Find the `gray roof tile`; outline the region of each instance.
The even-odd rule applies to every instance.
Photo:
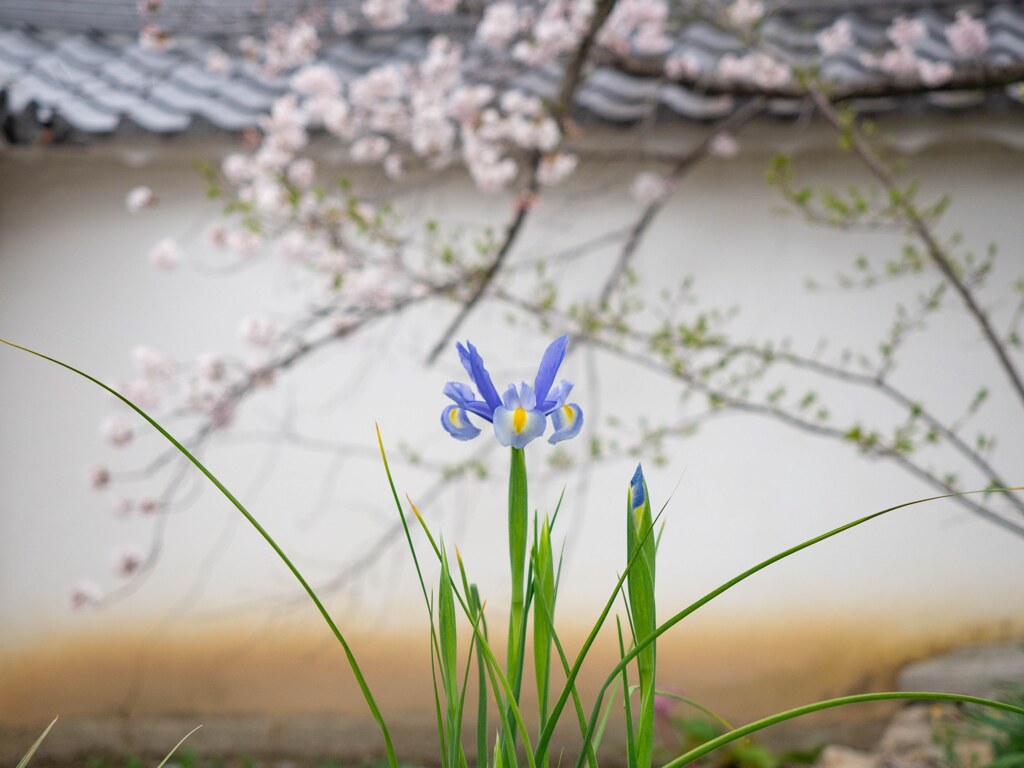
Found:
[[[264,17],[250,13],[252,0],[165,0],[160,21],[177,30],[174,48],[164,52],[144,49],[136,42],[139,23],[134,0],[0,0],[0,94],[6,94],[5,113],[43,119],[54,114],[85,136],[137,129],[169,134],[204,125],[230,131],[257,125],[260,114],[290,88],[288,73],[270,75],[231,47],[240,34],[259,32],[259,25],[294,8],[294,0],[269,0]],[[919,54],[935,60],[954,60],[944,30],[952,19],[948,5],[922,6],[920,1],[826,3],[816,6],[804,2],[799,11],[782,0],[763,28],[768,39],[801,61],[817,56],[815,32],[840,17],[849,22],[856,46],[848,52],[822,59],[822,74],[847,85],[878,75],[864,68],[863,56],[886,48],[886,26],[897,13],[911,13],[926,24],[929,34],[915,47]],[[711,97],[678,85],[629,75],[604,65],[588,70],[576,103],[581,115],[614,122],[635,122],[653,115],[705,121],[725,118],[739,102],[729,97]],[[327,37],[318,55],[347,83],[376,66],[408,63],[424,55],[432,27],[445,20],[416,12],[405,30]],[[511,65],[505,54],[476,46],[457,28],[452,35],[466,42],[465,71],[467,81],[513,86],[548,99],[558,94],[564,63],[524,71]],[[1024,4],[1005,2],[983,10],[991,43],[985,60],[995,65],[1024,61]],[[1001,105],[1019,108],[1021,95],[1011,87],[1005,95],[933,94],[926,98],[860,100],[861,108],[879,114],[897,109],[958,111]],[[745,51],[736,38],[703,22],[685,26],[672,50],[695,58],[704,73],[712,73],[723,55]],[[213,74],[205,68],[208,55],[221,49],[233,58],[228,75]],[[771,114],[792,117],[806,108],[799,101],[784,99],[770,103]],[[329,7],[356,6],[359,0],[324,0]]]
[[[663,104],[681,117],[698,120],[712,120],[724,117],[731,113],[735,107],[735,100],[728,96],[708,96],[700,95],[676,85],[668,85],[661,89],[660,100]]]
[[[148,101],[140,101],[126,110],[126,115],[143,128],[154,133],[177,133],[185,130],[191,125],[191,118],[187,115]]]

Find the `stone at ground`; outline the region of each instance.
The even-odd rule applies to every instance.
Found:
[[[941,691],[990,698],[999,698],[1002,686],[1011,685],[1024,685],[1024,648],[1019,640],[1000,644],[963,647],[942,655],[911,664],[903,669],[898,678],[898,689],[904,691]]]

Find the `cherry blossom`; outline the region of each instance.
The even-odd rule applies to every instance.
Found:
[[[113,503],[111,506],[111,510],[116,517],[125,517],[129,515],[134,508],[134,503],[131,498],[124,496],[119,496]]]
[[[142,26],[139,36],[139,45],[144,49],[159,51],[164,51],[173,47],[173,40],[167,31],[163,28],[156,24],[149,23]]]
[[[150,379],[140,378],[123,383],[120,388],[120,393],[129,400],[144,409],[153,409],[159,407],[161,400],[159,388]]]
[[[373,26],[386,28],[397,26],[405,22],[408,17],[408,0],[365,0],[360,7],[363,14]]]
[[[95,604],[102,599],[102,591],[99,586],[90,581],[80,581],[71,588],[69,598],[72,609],[79,610]]]
[[[953,75],[953,68],[950,63],[942,61],[933,61],[925,59],[919,59],[917,63],[917,72],[918,76],[925,85],[929,87],[935,87],[943,84],[949,81]]]
[[[150,516],[156,514],[159,510],[159,503],[157,500],[150,497],[146,497],[139,500],[138,505],[138,509],[141,515]]]
[[[311,61],[320,46],[319,34],[312,19],[306,16],[300,16],[291,24],[279,23],[273,25],[268,29],[266,43],[261,46],[257,40],[254,47],[250,42],[250,54],[262,55],[262,66],[268,74],[278,74]]]
[[[691,52],[687,51],[682,53],[674,53],[668,56],[665,61],[665,73],[667,77],[674,80],[681,79],[696,79],[701,73],[702,69],[700,59]]]
[[[87,478],[90,487],[95,490],[101,490],[109,485],[111,478],[110,470],[103,466],[97,466],[90,469]]]
[[[730,159],[736,156],[739,151],[739,146],[735,138],[731,133],[725,132],[718,134],[711,139],[708,146],[708,152],[713,156],[725,159]]]
[[[135,214],[143,210],[152,208],[156,206],[158,199],[152,189],[147,186],[139,186],[134,188],[126,194],[125,205],[129,213]]]
[[[519,8],[512,2],[494,2],[486,5],[483,16],[476,30],[476,37],[484,44],[493,48],[501,48],[507,45],[516,38],[522,25]]]
[[[221,357],[215,354],[207,353],[199,357],[196,364],[196,373],[203,379],[209,382],[216,382],[221,380],[225,377],[227,370],[227,366]]]
[[[262,315],[249,315],[240,322],[240,333],[247,342],[255,346],[262,347],[270,346],[277,337],[277,330],[270,319]]]
[[[164,238],[154,245],[150,250],[148,256],[150,262],[157,268],[167,271],[171,271],[177,268],[181,261],[181,251],[176,241],[172,238]]]
[[[513,55],[515,59],[532,66],[541,66],[557,59],[560,55],[573,49],[587,28],[595,5],[588,0],[549,0],[543,6],[538,16],[533,22],[529,39],[521,39],[513,48]]]
[[[726,54],[719,60],[717,70],[719,76],[727,81],[751,83],[763,89],[776,89],[788,85],[792,79],[792,73],[789,65],[764,52],[757,51],[739,57],[733,54]]]
[[[458,4],[458,0],[420,0],[421,4],[426,11],[439,14],[452,13],[456,8]]]
[[[388,153],[391,145],[389,141],[381,136],[368,136],[354,142],[351,147],[350,152],[353,161],[360,164],[370,164],[382,160]]]
[[[114,445],[120,447],[130,443],[134,435],[134,431],[129,423],[121,417],[116,416],[106,419],[101,425],[101,433],[102,437]]]
[[[665,25],[668,15],[668,6],[666,0],[621,0],[616,5],[607,23],[603,28],[599,36],[600,43],[623,55],[628,54],[631,47],[639,53],[646,55],[664,54],[671,46],[673,41],[665,33]]]
[[[989,40],[984,21],[973,18],[965,9],[956,11],[956,21],[945,28],[945,35],[951,47],[959,57],[968,59],[981,57],[987,50],[989,46]]]
[[[764,4],[759,0],[735,0],[728,7],[726,13],[728,20],[733,24],[740,27],[751,27],[763,18],[765,11]]]
[[[228,181],[233,184],[239,184],[250,178],[254,172],[254,164],[252,160],[249,156],[243,154],[235,153],[227,156],[222,162],[221,169]]]
[[[887,36],[896,48],[905,48],[910,47],[927,35],[927,28],[922,20],[902,15],[892,21],[886,32]]]
[[[917,76],[919,60],[912,49],[905,47],[898,47],[883,54],[881,58],[876,61],[870,57],[865,57],[864,62],[869,65],[873,64],[882,71],[897,78],[911,78]]]
[[[129,577],[137,573],[142,566],[145,559],[144,555],[140,549],[133,545],[127,545],[115,550],[112,556],[112,564],[114,569],[117,574],[123,577]]]
[[[642,172],[636,176],[631,187],[631,194],[634,200],[643,205],[650,205],[660,200],[666,196],[669,190],[668,182],[664,177],[654,172]]]
[[[314,162],[308,158],[301,158],[292,162],[289,166],[287,172],[288,181],[296,187],[300,189],[307,189],[311,187],[315,181],[315,177],[316,171]]]
[[[242,260],[252,259],[259,251],[263,241],[260,235],[250,230],[243,228],[234,228],[226,231],[224,235],[224,247]],[[261,212],[273,214],[283,212],[287,207],[287,199],[282,197],[285,193],[275,188],[266,190],[268,194],[260,198],[260,203],[257,207]]]
[[[854,40],[850,22],[843,18],[839,18],[831,25],[823,29],[815,35],[815,40],[821,53],[826,56],[833,56],[838,55],[852,47]]]
[[[303,67],[291,77],[291,86],[304,95],[309,96],[336,96],[341,93],[341,83],[333,69],[327,64],[320,63]]]
[[[225,76],[230,74],[233,66],[230,56],[220,49],[214,49],[207,54],[205,61],[205,67],[206,71],[212,74],[220,76]]]
[[[578,157],[572,154],[564,153],[554,153],[543,158],[538,169],[538,179],[541,184],[549,186],[560,183],[574,171],[578,164]]]
[[[141,345],[134,348],[133,357],[135,362],[143,376],[153,379],[167,379],[175,373],[175,365],[157,350],[148,346]]]

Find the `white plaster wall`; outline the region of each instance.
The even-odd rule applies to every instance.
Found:
[[[202,199],[202,182],[188,166],[189,156],[217,157],[224,145],[174,145],[125,158],[114,152],[8,152],[0,157],[0,333],[116,382],[130,374],[130,349],[145,342],[183,361],[217,349],[248,355],[236,329],[241,315],[266,309],[283,317],[302,302],[295,274],[273,256],[232,277],[204,273],[197,265],[215,258],[202,242],[217,207]],[[87,490],[84,472],[95,461],[136,468],[162,446],[154,435],[126,451],[113,451],[96,435],[99,419],[118,410],[111,399],[82,380],[13,350],[0,350],[0,646],[10,649],[77,632],[123,630],[171,616],[181,627],[231,624],[300,601],[296,585],[260,540],[212,488],[165,521],[159,567],[125,600],[99,613],[71,614],[66,607],[69,586],[83,576],[116,587],[109,561],[111,546],[125,542],[147,543],[154,521],[114,519],[109,510],[112,495]],[[382,471],[372,454],[377,420],[395,456],[405,442],[430,458],[464,458],[475,447],[450,440],[437,425],[442,383],[462,372],[450,353],[433,369],[422,368],[424,355],[453,309],[436,305],[395,323],[380,324],[351,346],[326,351],[245,406],[237,434],[272,431],[292,408],[303,433],[366,445],[367,455],[338,464],[326,455],[227,436],[205,452],[207,464],[237,491],[316,583],[353,560],[395,520]],[[767,420],[735,414],[708,425],[672,449],[672,463],[646,470],[654,502],[662,503],[674,488],[659,566],[660,600],[666,614],[747,566],[804,538],[899,501],[930,495],[930,490],[889,464],[867,463],[850,449]],[[743,310],[733,326],[738,338],[790,337],[808,351],[822,336],[844,345],[869,346],[885,328],[904,286],[867,294],[810,296],[801,288],[805,276],[827,277],[860,252],[894,251],[898,241],[886,235],[818,231],[780,213],[778,196],[762,180],[768,154],[759,152],[701,166],[679,189],[643,245],[637,264],[652,291],[690,272],[702,296]],[[894,514],[765,572],[708,610],[710,618],[881,613],[907,625],[941,619],[952,625],[1024,616],[1024,543],[942,501]],[[1002,245],[999,282],[1024,273],[1024,154],[987,143],[964,143],[926,150],[911,160],[926,188],[955,195],[945,230],[961,230],[979,249],[990,240]],[[570,540],[563,582],[562,615],[581,620],[596,612],[623,561],[621,499],[632,470],[630,459],[601,464],[579,482],[579,475],[553,476],[532,486],[532,503],[549,510],[563,484],[568,486],[560,532]],[[976,331],[958,310],[938,317],[896,377],[943,414],[956,413],[982,383],[991,387],[994,401],[978,418],[978,426],[1000,431],[999,463],[1014,482],[1024,482],[1024,432],[1019,411]],[[543,254],[626,222],[636,210],[627,188],[638,167],[609,163],[584,172],[544,202],[517,251],[517,258]],[[496,606],[506,595],[501,466],[496,450],[490,456],[500,478],[485,487],[463,480],[424,515],[458,544],[471,571]],[[598,355],[592,377],[586,374],[586,357],[569,358],[564,373],[577,382],[576,397],[590,416],[677,417],[686,412],[673,385]],[[414,578],[400,542],[355,587],[331,595],[328,602],[364,630],[399,628],[420,621]],[[470,227],[503,221],[509,200],[480,196],[455,174],[430,187],[396,188],[371,180],[375,195],[399,191],[415,216],[434,215]],[[530,378],[545,341],[524,328],[507,327],[505,308],[481,307],[462,331],[484,351],[495,379]],[[809,182],[837,184],[855,176],[848,159],[822,147],[799,159]],[[153,242],[168,234],[189,248],[189,267],[171,276],[151,269],[144,255]],[[136,184],[150,184],[161,196],[156,211],[129,217],[123,195]],[[415,500],[429,485],[429,476],[396,461],[398,482]],[[583,290],[599,281],[604,269],[563,269],[566,291]],[[871,400],[832,403],[847,420],[872,414]],[[531,467],[537,477],[549,449],[545,442],[530,445]],[[309,618],[304,604],[283,615]],[[157,490],[161,486],[144,480],[130,487]]]

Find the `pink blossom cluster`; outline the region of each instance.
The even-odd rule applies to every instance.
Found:
[[[921,19],[899,16],[891,23],[887,31],[887,36],[893,47],[880,56],[867,55],[862,58],[865,66],[875,68],[890,76],[900,79],[918,79],[927,87],[936,87],[948,82],[954,74],[954,66],[947,61],[939,61],[920,56],[917,50],[929,35],[927,26]],[[960,59],[977,59],[985,53],[989,45],[987,32],[984,22],[974,18],[963,9],[956,13],[956,20],[944,28],[944,35],[952,50]]]
[[[608,21],[601,31],[599,41],[602,45],[622,55],[630,53],[632,49],[643,55],[663,55],[672,47],[672,41],[666,32],[669,10],[667,0],[621,0],[616,5]]]
[[[720,58],[717,65],[717,75],[723,80],[729,83],[739,83],[751,85],[767,90],[778,89],[789,85],[793,78],[792,70],[788,64],[769,54],[761,51],[754,51],[739,56],[728,52]]]
[[[432,39],[422,60],[408,64],[388,64],[370,70],[344,87],[333,70],[325,63],[303,65],[290,78],[297,95],[288,95],[279,100],[261,123],[262,137],[257,149],[249,155],[232,155],[222,166],[227,181],[238,186],[238,197],[260,215],[284,218],[294,212],[295,191],[306,192],[314,183],[315,171],[311,161],[298,155],[308,144],[310,130],[322,128],[344,142],[354,163],[381,166],[390,177],[406,172],[410,156],[433,170],[461,161],[481,189],[492,191],[508,186],[520,173],[520,157],[529,150],[553,155],[561,141],[561,129],[539,98],[512,90],[499,95],[492,86],[465,82],[463,75],[463,48],[442,35]],[[562,179],[575,167],[571,159],[552,156],[545,165],[545,179],[549,184]],[[317,206],[311,197],[298,202],[308,215]],[[297,243],[291,242],[288,250],[295,253]]]

